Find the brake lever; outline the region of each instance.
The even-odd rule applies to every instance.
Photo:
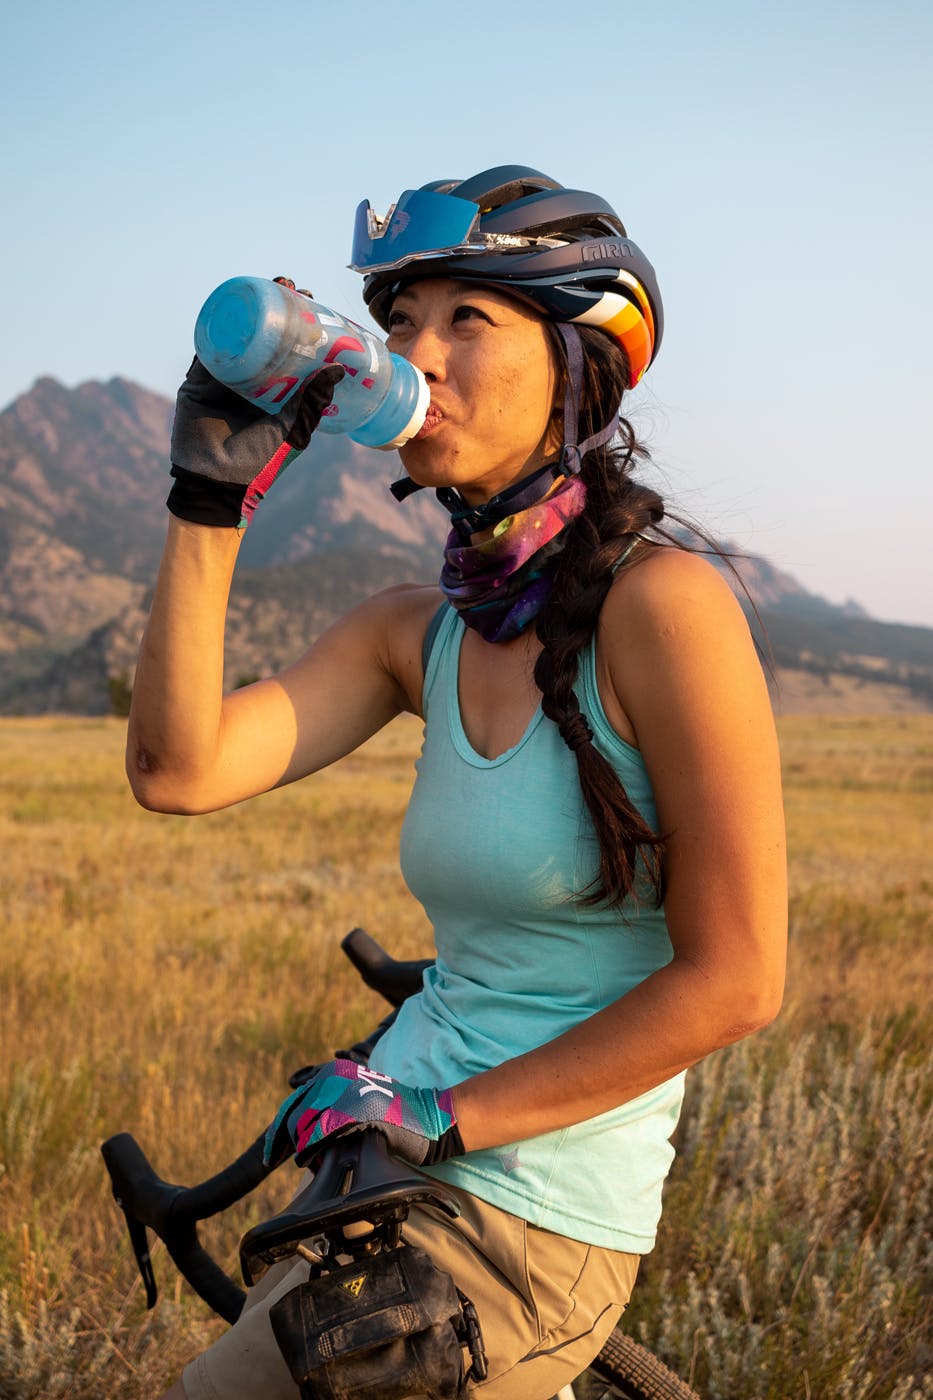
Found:
[[[158,1290],[148,1245],[148,1234],[145,1226],[137,1219],[126,1211],[118,1200],[123,1212],[133,1250],[146,1293],[146,1304],[148,1309],[152,1309],[157,1301]]]

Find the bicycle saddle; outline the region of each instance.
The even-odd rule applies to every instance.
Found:
[[[331,1142],[322,1155],[314,1179],[301,1190],[285,1211],[251,1228],[240,1241],[240,1262],[244,1281],[251,1286],[273,1262],[298,1253],[297,1246],[316,1237],[325,1236],[324,1253],[305,1247],[300,1252],[320,1269],[334,1267],[338,1254],[375,1253],[381,1248],[394,1248],[400,1240],[402,1223],[415,1203],[430,1203],[455,1218],[461,1211],[455,1199],[432,1179],[417,1174],[389,1157],[385,1137],[376,1129],[366,1128]],[[343,1231],[362,1221],[372,1228],[356,1238],[347,1238]]]

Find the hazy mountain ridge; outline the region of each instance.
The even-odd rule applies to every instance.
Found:
[[[45,377],[0,414],[0,713],[72,712],[101,713],[124,704],[164,535],[172,402],[126,380],[91,381],[71,390]],[[318,433],[307,461],[297,461],[277,484],[244,541],[227,624],[227,680],[230,685],[267,673],[294,658],[337,614],[381,586],[405,580],[434,581],[447,518],[428,491],[398,505],[386,487],[400,470],[397,457],[361,448],[342,437]],[[933,629],[877,623],[855,602],[839,607],[805,590],[798,581],[757,555],[734,559],[760,612],[777,665],[819,678],[834,674],[906,688],[915,701],[933,706]]]
[[[79,551],[95,571],[147,581],[158,556],[160,537],[150,516],[153,479],[164,467],[173,411],[170,401],[119,378],[103,384],[92,381],[69,391],[53,379],[44,378],[0,415],[0,508],[11,531],[30,526],[41,536],[57,539]]]
[[[0,415],[0,714],[52,711],[105,712],[112,706],[112,680],[129,683],[164,537],[173,402],[128,381],[89,382],[71,390],[44,377]],[[317,435],[313,460],[293,463],[264,504],[260,518],[244,539],[228,626],[228,676],[232,682],[267,672],[297,655],[342,609],[389,582],[432,577],[445,529],[443,513],[428,492],[400,507],[386,488],[400,469],[396,455],[371,452],[335,435]]]

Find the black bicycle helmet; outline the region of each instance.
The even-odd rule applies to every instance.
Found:
[[[599,326],[623,347],[630,367],[630,385],[636,385],[657,354],[663,333],[663,310],[654,270],[642,252],[628,237],[623,222],[607,202],[595,194],[566,188],[540,171],[511,164],[487,170],[466,180],[440,180],[404,193],[381,219],[365,200],[357,210],[351,267],[365,275],[364,300],[377,323],[385,330],[391,303],[401,284],[438,275],[491,284],[529,301],[554,321]]]

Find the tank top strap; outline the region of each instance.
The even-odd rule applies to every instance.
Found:
[[[452,665],[453,669],[453,682],[456,686],[459,651],[459,630],[462,625],[455,609],[445,600],[432,616],[426,632],[422,652],[424,664],[423,705],[426,718],[428,707],[438,688],[446,692]]]
[[[595,636],[580,653],[576,688],[580,707],[601,747],[610,755],[630,761],[636,755],[639,765],[643,764],[640,752],[637,748],[621,738],[610,723],[606,715],[599,692],[596,667],[596,643]]]
[[[451,607],[446,598],[438,607],[429,621],[425,634],[422,646],[422,665],[423,673],[426,674],[431,654],[438,632],[446,614]]]
[[[640,751],[622,739],[610,724],[604,710],[599,692],[596,669],[596,639],[595,630],[592,639],[580,654],[577,686],[579,705],[586,716],[595,735],[610,752],[629,757],[636,754],[641,763]],[[614,575],[627,561],[642,537],[636,534],[611,569]]]

